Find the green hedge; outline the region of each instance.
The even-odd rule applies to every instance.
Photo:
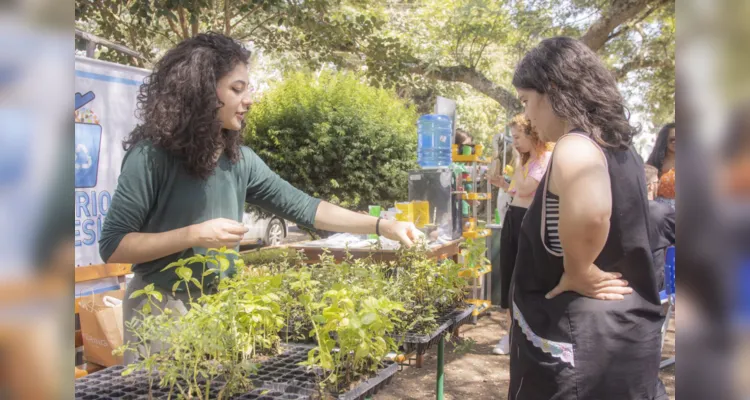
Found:
[[[417,114],[414,107],[399,99],[394,92],[367,86],[355,74],[324,72],[318,76],[307,73],[288,74],[282,82],[264,94],[261,101],[254,104],[248,117],[248,127],[245,142],[279,175],[296,187],[307,193],[350,209],[366,210],[368,205],[377,204],[386,207],[408,198],[407,179],[409,170],[416,168],[416,124]]]

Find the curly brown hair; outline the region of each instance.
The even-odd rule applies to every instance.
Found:
[[[216,153],[222,149],[233,163],[239,161],[241,138],[240,132],[223,129],[221,121],[217,117],[218,111],[223,105],[217,97],[217,81],[234,69],[240,63],[248,63],[250,52],[233,39],[217,33],[205,33],[185,40],[169,51],[157,62],[152,72],[141,85],[138,97],[136,114],[142,121],[122,143],[126,151],[142,141],[150,141],[154,146],[164,149],[181,160],[185,169],[190,175],[204,180],[212,174],[217,164]]]
[[[516,88],[534,90],[539,93],[548,95],[553,110],[558,117],[568,120],[574,127],[582,130],[589,134],[602,146],[613,148],[626,148],[631,145],[633,136],[640,130],[630,125],[628,112],[613,75],[594,52],[579,40],[567,37],[554,37],[543,41],[536,47],[527,53],[516,68],[512,83]]]
[[[524,114],[519,114],[514,116],[508,125],[509,128],[518,127],[522,129],[525,135],[529,137],[532,142],[538,158],[542,156],[542,155],[549,147],[548,143],[542,140],[538,132],[532,127],[531,122]],[[520,153],[521,159],[521,165],[526,165],[530,158],[531,154],[528,152],[526,153]]]

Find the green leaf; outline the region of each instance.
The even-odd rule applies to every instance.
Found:
[[[226,257],[222,256],[218,256],[217,259],[219,262],[220,266],[220,270],[222,273],[227,271],[228,270],[230,266],[230,262],[229,261]]]
[[[141,296],[145,293],[145,290],[140,289],[142,290],[137,290],[132,293],[131,294],[129,297],[130,299],[134,299]]]
[[[193,282],[196,286],[202,290],[202,286],[199,281],[195,278],[191,278],[191,282]]]
[[[366,343],[362,342],[357,348],[355,355],[356,358],[361,359],[366,357],[369,353],[369,349]]]
[[[362,324],[366,326],[371,324],[377,319],[377,315],[376,314],[371,312],[364,315],[361,320]]]
[[[143,305],[142,309],[142,312],[146,314],[151,314],[152,310],[151,305],[149,302],[147,302]]]
[[[181,259],[182,260],[178,260],[169,264],[161,270],[162,272],[172,268],[183,266],[185,265],[185,260]]]
[[[176,290],[182,282],[183,281],[177,281],[173,284],[172,288],[172,292],[175,292]]]
[[[189,281],[192,276],[192,269],[183,266],[176,269],[175,271],[177,275],[181,280],[185,281]]]
[[[163,301],[163,297],[161,292],[155,291],[152,295],[156,298],[157,298],[159,302],[161,302]]]

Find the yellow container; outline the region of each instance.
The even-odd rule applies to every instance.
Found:
[[[418,228],[423,228],[425,225],[430,223],[430,207],[428,201],[413,201],[413,207],[415,218],[414,224]]]
[[[464,220],[464,227],[463,231],[466,232],[473,232],[476,228],[476,220],[473,218],[468,218]]]
[[[477,157],[481,157],[483,155],[484,145],[480,144],[476,144],[475,147],[475,154],[473,154]]]
[[[396,219],[399,221],[410,222],[414,222],[415,218],[414,211],[414,204],[411,202],[397,202],[395,205],[399,213],[396,214]]]

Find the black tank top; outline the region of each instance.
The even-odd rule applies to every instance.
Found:
[[[563,256],[546,243],[545,216],[549,174],[555,161],[554,152],[544,176],[522,223],[512,288],[514,322],[523,332],[522,338],[512,338],[512,346],[511,365],[517,369],[512,375],[511,391],[519,391],[518,398],[608,399],[655,398],[658,379],[658,364],[660,349],[661,308],[649,239],[649,223],[645,176],[642,161],[632,148],[618,149],[602,148],[592,140],[602,151],[606,159],[611,183],[612,209],[609,234],[603,249],[594,263],[604,271],[621,273],[635,292],[620,301],[606,301],[589,298],[573,292],[566,292],[548,300],[544,296],[557,285],[563,272]],[[564,373],[560,373],[560,365],[567,366]],[[574,132],[589,138],[586,134]]]

